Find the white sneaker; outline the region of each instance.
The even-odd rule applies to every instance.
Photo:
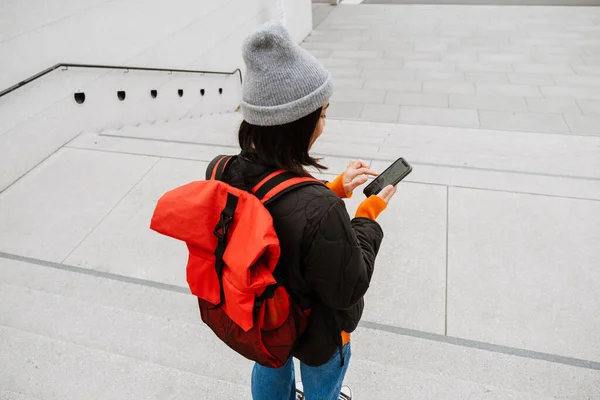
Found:
[[[343,386],[340,394],[338,400],[352,400],[352,393],[351,389],[347,386]],[[297,382],[296,385],[296,400],[306,400],[303,391],[303,387],[302,382]]]
[[[296,385],[296,400],[305,400],[304,394],[303,391],[303,387],[302,382],[297,382]]]
[[[339,396],[339,400],[351,400],[352,398],[352,393],[351,389],[347,386],[343,386],[341,390],[341,392]]]

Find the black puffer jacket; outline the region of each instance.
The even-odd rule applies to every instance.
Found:
[[[275,230],[280,242],[281,254],[277,270],[290,294],[303,309],[312,308],[308,328],[298,341],[294,356],[307,365],[318,366],[328,361],[341,343],[341,330],[351,333],[356,329],[364,308],[363,297],[367,290],[373,273],[375,259],[383,237],[383,233],[378,223],[366,218],[350,219],[343,201],[324,185],[309,185],[296,188],[269,204],[268,208],[273,218]],[[228,168],[227,181],[230,185],[248,191],[275,169],[252,161],[252,154],[245,154],[233,160]]]

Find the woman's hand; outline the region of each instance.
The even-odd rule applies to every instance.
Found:
[[[389,185],[380,191],[377,195],[379,197],[388,205],[390,201],[396,192],[397,188],[396,186]]]
[[[348,195],[352,194],[355,189],[368,181],[367,175],[378,176],[379,174],[370,169],[369,165],[362,160],[351,160],[347,168],[343,174],[342,181],[344,189]]]

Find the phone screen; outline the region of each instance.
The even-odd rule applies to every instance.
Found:
[[[373,194],[376,194],[384,188],[390,185],[396,185],[413,170],[412,168],[404,159],[400,158],[374,180],[366,187],[364,192],[367,197]]]

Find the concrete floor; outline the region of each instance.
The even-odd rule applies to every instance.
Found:
[[[600,371],[598,274],[600,230],[600,138],[549,134],[393,124],[331,119],[314,150],[332,170],[321,178],[332,179],[352,157],[363,157],[380,171],[399,155],[409,159],[415,170],[400,186],[400,192],[380,219],[385,235],[360,329],[353,335],[353,360],[347,381],[359,398],[447,399],[597,399]],[[158,198],[168,189],[200,178],[208,160],[218,153],[235,153],[235,127],[241,116],[228,114],[81,135],[0,195],[0,350],[3,355],[0,389],[39,399],[136,399],[249,398],[250,364],[222,345],[199,320],[193,299],[187,293],[184,271],[187,251],[181,244],[148,230],[149,219]],[[346,204],[351,215],[362,197],[358,194]]]
[[[600,8],[375,5],[338,5],[302,45],[329,67],[334,76],[337,88],[331,111],[333,117],[416,124],[587,135],[598,135],[600,123]]]
[[[380,171],[401,155],[413,165],[414,171],[399,187],[399,193],[379,220],[386,234],[367,299],[363,321],[352,337],[353,356],[347,380],[357,399],[592,400],[600,399],[600,296],[600,137],[593,132],[563,130],[573,116],[594,122],[596,56],[597,12],[559,9],[373,6],[335,7],[305,44],[333,70],[337,87],[324,134],[315,145],[314,154],[324,158],[331,171],[317,176],[332,180],[352,158],[362,157]],[[54,153],[47,135],[60,135],[37,124],[41,140],[32,140],[17,151],[44,153],[49,157],[0,194],[0,400],[126,399],[248,399],[251,364],[225,347],[199,319],[197,304],[185,288],[186,246],[150,231],[149,221],[157,199],[169,189],[202,177],[208,161],[216,155],[236,153],[235,130],[241,115],[230,113],[96,132],[85,132]],[[351,215],[362,197],[358,193],[346,203]],[[9,169],[8,161],[0,158],[0,167]]]

